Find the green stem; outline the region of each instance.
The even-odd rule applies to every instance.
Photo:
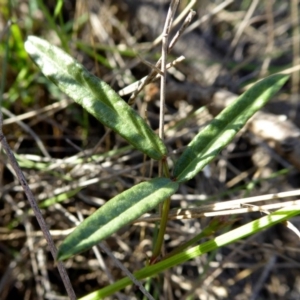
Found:
[[[166,228],[167,223],[170,204],[171,199],[169,198],[164,201],[163,206],[161,217],[160,225],[158,235],[156,240],[155,245],[153,252],[152,257],[150,260],[150,264],[156,263],[155,262],[156,260],[160,254],[161,250],[164,240],[164,236]]]
[[[42,11],[45,17],[49,23],[50,27],[55,31],[59,38],[62,44],[63,49],[68,53],[70,53],[70,50],[68,44],[67,39],[64,32],[62,32],[64,31],[59,29],[49,11],[43,1],[39,0],[37,1],[39,6],[39,7]]]
[[[152,256],[150,260],[150,264],[154,264],[161,252],[161,250],[164,240],[164,236],[166,229],[170,207],[170,203],[171,201],[170,197],[164,201],[161,214],[161,218],[159,230],[157,238],[155,242],[155,246],[154,247]],[[168,167],[167,162],[166,160],[162,160],[161,163],[162,169],[165,176],[165,177],[169,178],[170,176]]]

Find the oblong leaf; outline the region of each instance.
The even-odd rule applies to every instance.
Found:
[[[133,146],[155,160],[160,160],[166,155],[167,151],[163,142],[139,115],[107,84],[87,71],[83,66],[62,50],[44,40],[34,36],[29,36],[25,44],[25,48],[27,52],[47,77],[52,81],[64,92],[106,126],[117,132]]]
[[[99,209],[85,220],[64,240],[59,249],[57,259],[62,260],[67,258],[75,254],[91,248],[93,246],[114,233],[125,225],[133,221],[148,211],[156,207],[161,202],[176,192],[179,184],[167,178],[156,178],[147,182],[143,182],[135,186],[113,198],[106,203]]]
[[[279,74],[270,76],[258,82],[238,98],[226,108],[206,127],[199,133],[195,137],[189,144],[179,159],[175,164],[173,173],[174,179],[178,182],[183,182],[192,178],[207,165],[210,161],[214,159],[219,152],[231,141],[238,131],[242,128],[252,115],[260,109],[283,85],[287,80],[289,76]]]

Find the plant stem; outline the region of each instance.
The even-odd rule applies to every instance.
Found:
[[[159,131],[159,137],[164,141],[164,125],[165,103],[166,77],[166,61],[168,49],[168,39],[175,12],[179,3],[179,0],[172,0],[169,8],[164,27],[162,35],[163,36],[162,41],[161,73],[162,71],[161,80],[160,103]],[[159,231],[155,244],[152,256],[150,263],[152,263],[156,260],[160,253],[163,244],[165,231],[167,222],[170,205],[170,198],[165,200],[162,208],[161,219]],[[162,159],[159,163],[159,176],[163,175],[169,178],[170,177],[166,159]]]
[[[170,198],[169,198],[165,200],[163,204],[161,220],[160,224],[159,231],[155,245],[152,256],[150,260],[150,264],[154,263],[158,257],[161,251],[161,248],[164,241],[164,236],[167,223],[170,204]]]
[[[150,260],[150,264],[154,263],[160,254],[161,250],[164,240],[164,236],[168,219],[168,214],[169,214],[171,198],[169,197],[164,201],[161,214],[161,218],[159,230],[158,234],[153,251],[153,252],[152,256]],[[168,167],[166,159],[161,161],[162,165],[162,169],[165,176],[169,178],[170,176]]]

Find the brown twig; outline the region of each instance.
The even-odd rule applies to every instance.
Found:
[[[48,228],[40,210],[34,196],[31,191],[29,187],[25,177],[20,168],[12,152],[2,131],[2,114],[0,114],[0,141],[6,153],[10,163],[15,172],[22,187],[33,210],[37,220],[46,240],[51,253],[55,261],[57,254],[57,250]],[[59,272],[67,292],[70,299],[77,299],[66,270],[62,262],[58,262],[57,265]]]

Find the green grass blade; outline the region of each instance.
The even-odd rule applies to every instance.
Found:
[[[68,43],[68,38],[67,36],[56,23],[55,19],[54,18],[50,13],[47,7],[47,5],[45,5],[44,1],[40,0],[37,0],[38,5],[41,10],[43,13],[50,27],[57,35],[58,36],[65,51],[70,52],[69,46]]]
[[[207,165],[210,161],[214,159],[221,150],[228,144],[254,113],[258,111],[283,85],[287,80],[289,76],[280,74],[270,76],[258,82],[225,109],[202,131],[192,140],[175,165],[173,175],[175,180],[179,182],[183,182],[192,178]]]
[[[141,215],[154,208],[161,202],[176,192],[179,184],[167,178],[156,178],[147,182],[143,182],[120,194],[110,200],[104,205],[80,224],[63,242],[58,251],[57,260],[63,260],[75,254],[89,249],[121,228],[125,225],[140,217]]]
[[[215,238],[200,245],[194,247],[160,262],[154,265],[148,266],[134,273],[134,276],[139,280],[154,276],[163,271],[192,259],[205,253],[207,253],[246,237],[252,235],[276,224],[282,222],[300,214],[300,204],[278,210],[257,220],[251,222],[236,229],[230,231]],[[96,291],[79,299],[82,300],[94,300],[102,299],[109,296],[133,283],[128,277],[126,277],[100,290]]]
[[[139,115],[127,104],[123,100],[111,87],[90,73],[81,65],[66,53],[57,47],[38,37],[30,36],[25,43],[25,49],[46,76],[54,82],[59,88],[73,99],[101,122],[105,125],[118,133],[132,145],[155,160],[160,160],[166,155],[167,151],[165,146],[161,140]]]
[[[49,198],[45,200],[40,203],[39,202],[39,207],[42,208],[46,208],[51,206],[57,203],[59,203],[71,198],[72,197],[76,195],[82,189],[80,188],[75,188],[75,189],[62,193],[53,197]]]

